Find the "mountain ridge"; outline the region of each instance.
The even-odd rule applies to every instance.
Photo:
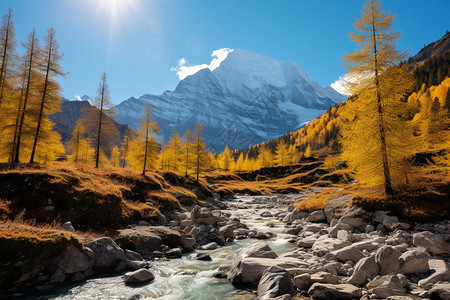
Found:
[[[346,97],[333,90],[321,87],[299,66],[294,61],[282,61],[248,50],[237,49],[228,54],[227,58],[215,70],[203,69],[180,81],[174,91],[166,91],[160,95],[145,94],[138,98],[131,97],[116,106],[119,123],[127,124],[136,129],[139,125],[145,105],[150,104],[153,117],[161,128],[160,140],[163,136],[167,141],[175,129],[182,134],[187,128],[193,129],[196,121],[199,120],[203,124],[205,140],[211,151],[221,152],[227,143],[232,148],[241,148],[280,136],[289,131],[300,128],[301,124],[318,116],[332,106],[343,101]]]

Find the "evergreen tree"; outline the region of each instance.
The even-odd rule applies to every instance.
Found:
[[[395,16],[388,13],[383,13],[379,0],[369,0],[363,6],[362,17],[353,23],[357,33],[350,33],[353,42],[363,47],[352,54],[345,54],[344,58],[349,77],[354,79],[353,83],[348,83],[348,89],[352,94],[357,95],[357,100],[350,102],[354,115],[346,118],[354,123],[345,127],[343,133],[343,156],[356,171],[356,177],[365,183],[374,185],[382,183],[387,194],[393,194],[393,179],[401,178],[400,173],[404,173],[403,161],[412,153],[406,150],[405,143],[412,135],[405,123],[401,118],[404,105],[401,101],[412,86],[412,79],[407,70],[406,64],[400,68],[395,66],[406,57],[406,53],[395,50],[395,46],[400,34],[391,30]]]
[[[126,164],[126,163],[128,160],[130,146],[130,142],[133,140],[135,135],[133,131],[131,130],[127,130],[127,133],[125,134],[123,142],[121,143],[120,152],[120,157],[122,168],[125,168]]]

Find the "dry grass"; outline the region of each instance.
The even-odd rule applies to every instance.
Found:
[[[348,192],[341,189],[326,189],[310,197],[302,200],[296,204],[297,211],[301,211],[312,212],[318,210],[324,210],[328,201],[332,200],[332,199],[342,195],[348,194]]]

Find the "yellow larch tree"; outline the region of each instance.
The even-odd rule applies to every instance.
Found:
[[[343,117],[348,121],[343,127],[343,157],[356,172],[355,177],[363,183],[370,185],[383,184],[386,194],[393,194],[393,184],[399,184],[405,176],[405,163],[411,154],[409,141],[412,136],[412,131],[402,117],[405,105],[401,100],[411,88],[413,84],[412,77],[408,72],[406,63],[403,67],[396,67],[402,59],[406,58],[406,53],[394,49],[400,33],[392,31],[395,15],[384,13],[379,0],[369,0],[364,3],[361,18],[356,20],[353,25],[357,32],[350,34],[351,40],[361,47],[353,53],[344,55],[345,65],[348,72],[347,76],[352,79],[347,85],[347,89],[351,94],[356,95],[357,99],[348,103],[350,109],[345,110],[350,113]]]
[[[289,150],[288,146],[284,140],[285,139],[280,139],[276,147],[274,159],[276,165],[279,166],[284,166],[288,165],[290,161],[289,153],[288,149]]]
[[[120,152],[120,163],[122,168],[125,168],[127,163],[130,151],[129,152],[131,142],[135,137],[135,132],[130,129],[128,130],[127,130],[125,134],[119,150]]]
[[[244,170],[244,155],[243,151],[241,151],[236,161],[234,168],[234,170],[240,172]]]
[[[57,133],[53,131],[53,124],[49,118],[50,115],[60,110],[61,100],[61,88],[59,84],[56,80],[56,77],[65,76],[61,66],[62,55],[59,54],[59,45],[55,38],[55,30],[51,27],[44,38],[45,44],[42,53],[42,57],[44,61],[42,65],[43,71],[42,75],[43,79],[42,85],[39,90],[39,102],[36,103],[36,111],[37,123],[35,129],[29,163],[34,163],[36,152],[39,148],[41,152],[46,152],[45,161],[47,164],[47,157],[54,157],[57,153],[61,153],[61,149],[64,149],[60,141],[60,137]]]
[[[183,147],[183,142],[180,137],[176,129],[173,133],[168,145],[167,157],[167,161],[168,169],[170,170],[177,171],[181,171],[182,169]]]
[[[112,148],[112,149],[110,157],[110,164],[115,168],[120,166],[120,154],[119,147],[117,145]]]
[[[234,159],[232,154],[227,144],[222,154],[220,154],[219,162],[220,166],[220,168],[226,171],[229,171],[234,169]]]
[[[210,159],[208,151],[206,149],[206,145],[204,141],[204,139],[201,134],[203,130],[201,123],[198,120],[195,127],[194,154],[195,162],[196,181],[198,182],[200,173],[209,168],[211,163],[210,164]]]
[[[14,135],[13,144],[10,148],[12,152],[13,161],[18,163],[25,154],[24,152],[31,147],[33,132],[32,128],[33,128],[34,119],[30,113],[38,100],[38,88],[41,78],[39,71],[41,56],[41,49],[40,49],[36,31],[33,29],[29,35],[26,42],[21,44],[25,50],[20,60],[18,67],[18,75],[21,83],[19,101],[18,100],[16,119],[15,125],[12,134]]]
[[[311,145],[310,146],[309,142],[304,152],[303,156],[306,158],[308,158],[312,156],[312,152]]]
[[[142,169],[142,175],[146,176],[145,175],[146,170],[154,170],[157,168],[158,154],[158,150],[159,146],[154,137],[159,131],[158,124],[154,121],[152,121],[151,114],[151,110],[150,105],[147,105],[145,110],[144,117],[142,121],[136,137],[131,143],[130,148],[130,154],[127,162],[133,169]]]
[[[69,141],[67,145],[68,151],[71,155],[69,159],[69,161],[73,161],[75,164],[79,164],[78,163],[81,158],[81,144],[85,133],[85,129],[82,123],[79,119],[76,124],[76,126],[72,133],[72,137]]]
[[[183,154],[182,158],[183,160],[182,162],[186,177],[189,171],[194,167],[194,162],[193,157],[194,157],[193,153],[194,147],[194,136],[191,132],[189,128],[188,128],[185,133],[183,137]]]
[[[272,151],[265,146],[262,146],[259,151],[257,159],[257,167],[260,168],[273,167],[274,165],[274,157]]]
[[[12,9],[8,9],[8,13],[3,16],[1,25],[0,26],[0,111],[2,110],[2,106],[4,106],[5,102],[10,102],[14,87],[14,68],[16,60],[16,51],[15,30],[13,18]]]

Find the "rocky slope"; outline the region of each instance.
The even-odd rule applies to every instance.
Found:
[[[50,116],[50,118],[55,125],[54,129],[61,135],[62,141],[65,144],[71,139],[73,131],[79,118],[80,118],[87,109],[96,109],[87,100],[79,101],[70,101],[64,98],[61,105],[61,111],[57,112]],[[120,137],[117,137],[113,142],[114,145],[119,145],[124,136],[127,129],[130,127],[127,125],[120,124],[114,121],[117,129],[119,131]]]
[[[160,95],[144,95],[139,98],[130,98],[116,106],[116,111],[119,115],[117,122],[127,124],[136,129],[139,125],[145,105],[150,104],[153,116],[160,128],[160,136],[168,140],[174,130],[182,133],[188,128],[193,129],[198,119],[203,124],[205,140],[212,151],[221,152],[227,143],[233,148],[241,148],[280,136],[295,129],[326,111],[330,107],[343,101],[346,97],[329,88],[322,88],[293,61],[281,61],[247,50],[236,49],[214,70],[204,69],[182,80],[174,91],[167,91]]]
[[[443,37],[436,41],[431,43],[423,48],[413,57],[408,60],[409,66],[410,71],[414,70],[417,67],[423,65],[424,62],[429,59],[443,54],[450,50],[450,32],[447,32]]]

